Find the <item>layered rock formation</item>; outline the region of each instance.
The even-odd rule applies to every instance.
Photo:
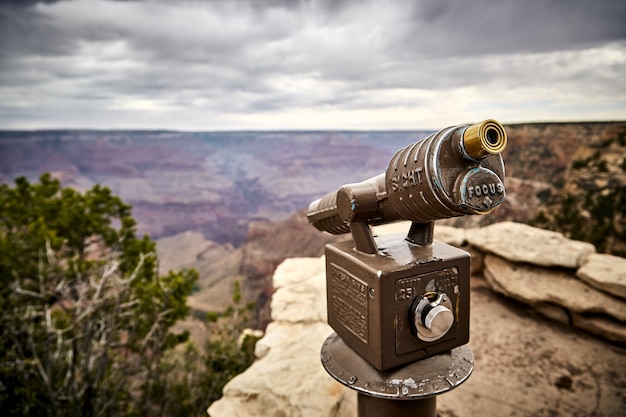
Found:
[[[464,246],[474,252],[474,265],[483,265],[487,281],[476,275],[471,278],[471,345],[475,356],[475,371],[468,381],[457,389],[438,398],[438,411],[442,417],[517,415],[523,417],[564,415],[593,415],[597,417],[620,415],[626,407],[626,376],[620,371],[626,363],[626,341],[618,339],[626,327],[625,300],[595,289],[576,277],[576,267],[581,275],[598,254],[589,253],[591,248],[538,229],[508,223],[477,230],[461,230],[437,226],[435,238]],[[325,323],[324,258],[287,259],[274,273],[275,294],[272,299],[272,320],[265,336],[257,345],[256,355],[260,358],[248,370],[231,381],[224,389],[224,397],[209,408],[210,417],[297,416],[356,417],[355,393],[339,385],[322,370],[319,355],[322,342],[332,331]],[[599,318],[614,325],[613,329],[595,329],[590,325],[580,326],[580,319],[594,320]],[[621,346],[607,343],[569,325],[582,327],[603,337],[620,341]],[[573,247],[581,253],[569,257],[557,256],[560,245]],[[406,230],[407,225],[385,226],[380,234]],[[509,254],[506,245],[518,243],[518,248],[511,251],[512,260],[504,258]],[[526,245],[531,249],[525,255],[518,249]],[[534,258],[553,266],[532,264]],[[558,319],[561,323],[542,319],[543,315]],[[622,277],[624,270],[618,267],[615,276]],[[496,295],[494,290],[521,303]]]
[[[534,307],[538,312],[563,323],[583,329],[609,340],[626,344],[626,299],[616,296],[626,292],[626,259],[608,255],[595,253],[595,248],[587,243],[566,239],[562,234],[544,230],[517,223],[503,222],[480,229],[466,230],[466,239],[471,246],[485,253],[483,275],[495,291]],[[595,286],[589,285],[590,280]]]
[[[243,257],[241,265],[238,272],[247,278],[242,282],[242,296],[245,301],[254,301],[257,321],[260,328],[264,328],[270,320],[270,306],[269,301],[274,291],[272,276],[277,266],[287,258],[302,256],[318,256],[323,253],[325,244],[347,238],[320,233],[308,223],[305,214],[301,211],[293,215],[283,222],[273,222],[257,221],[250,224],[245,243],[241,248]]]
[[[626,298],[626,260],[620,257],[602,254],[591,254],[586,258],[586,262],[577,270],[577,276],[592,286],[598,289],[622,298]]]

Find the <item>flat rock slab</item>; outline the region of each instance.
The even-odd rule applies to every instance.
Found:
[[[470,245],[474,246],[485,252],[492,253],[514,262],[522,262],[545,266],[558,266],[576,269],[588,255],[595,252],[594,246],[589,243],[567,239],[560,233],[532,227],[524,224],[511,222],[501,222],[479,229],[470,229],[466,231],[466,237]]]
[[[551,318],[561,321],[569,321],[569,317],[575,314],[576,318],[572,323],[611,340],[626,342],[626,302],[596,289],[581,281],[565,270],[543,268],[525,264],[513,263],[493,255],[487,255],[484,260],[484,275],[487,281],[494,290],[507,296],[535,307],[541,313]],[[561,314],[565,319],[559,317],[559,306],[565,310]],[[618,321],[611,327],[610,323],[614,320]]]
[[[599,289],[617,296],[626,299],[626,259],[619,257],[606,254],[590,254],[582,265],[578,270],[576,274],[582,280]]]

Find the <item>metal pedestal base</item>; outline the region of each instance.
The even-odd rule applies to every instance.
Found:
[[[324,368],[335,380],[358,392],[358,417],[385,417],[389,416],[400,417],[436,417],[436,395],[444,393],[457,387],[469,377],[473,369],[473,353],[467,345],[455,348],[449,352],[421,360],[390,371],[379,371],[348,347],[338,335],[334,333],[327,338],[322,347],[321,358]]]

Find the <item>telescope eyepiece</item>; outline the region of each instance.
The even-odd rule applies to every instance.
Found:
[[[507,141],[506,133],[503,126],[495,120],[491,119],[487,119],[479,123],[469,126],[463,134],[462,145],[464,153],[472,159],[479,160],[491,155],[499,154],[505,149]]]

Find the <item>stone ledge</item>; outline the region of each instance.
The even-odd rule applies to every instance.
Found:
[[[555,320],[578,327],[612,341],[626,342],[626,303],[622,300],[597,290],[576,278],[573,273],[566,270],[549,269],[526,264],[513,263],[493,255],[486,255],[485,262],[484,276],[493,290],[507,296],[532,306],[540,313]]]
[[[595,252],[594,246],[589,243],[567,239],[560,233],[541,229],[519,223],[509,222],[501,222],[479,229],[469,229],[466,233],[469,244],[484,252],[491,253],[513,262],[522,262],[549,267],[553,266],[571,268],[577,268],[588,255]]]

